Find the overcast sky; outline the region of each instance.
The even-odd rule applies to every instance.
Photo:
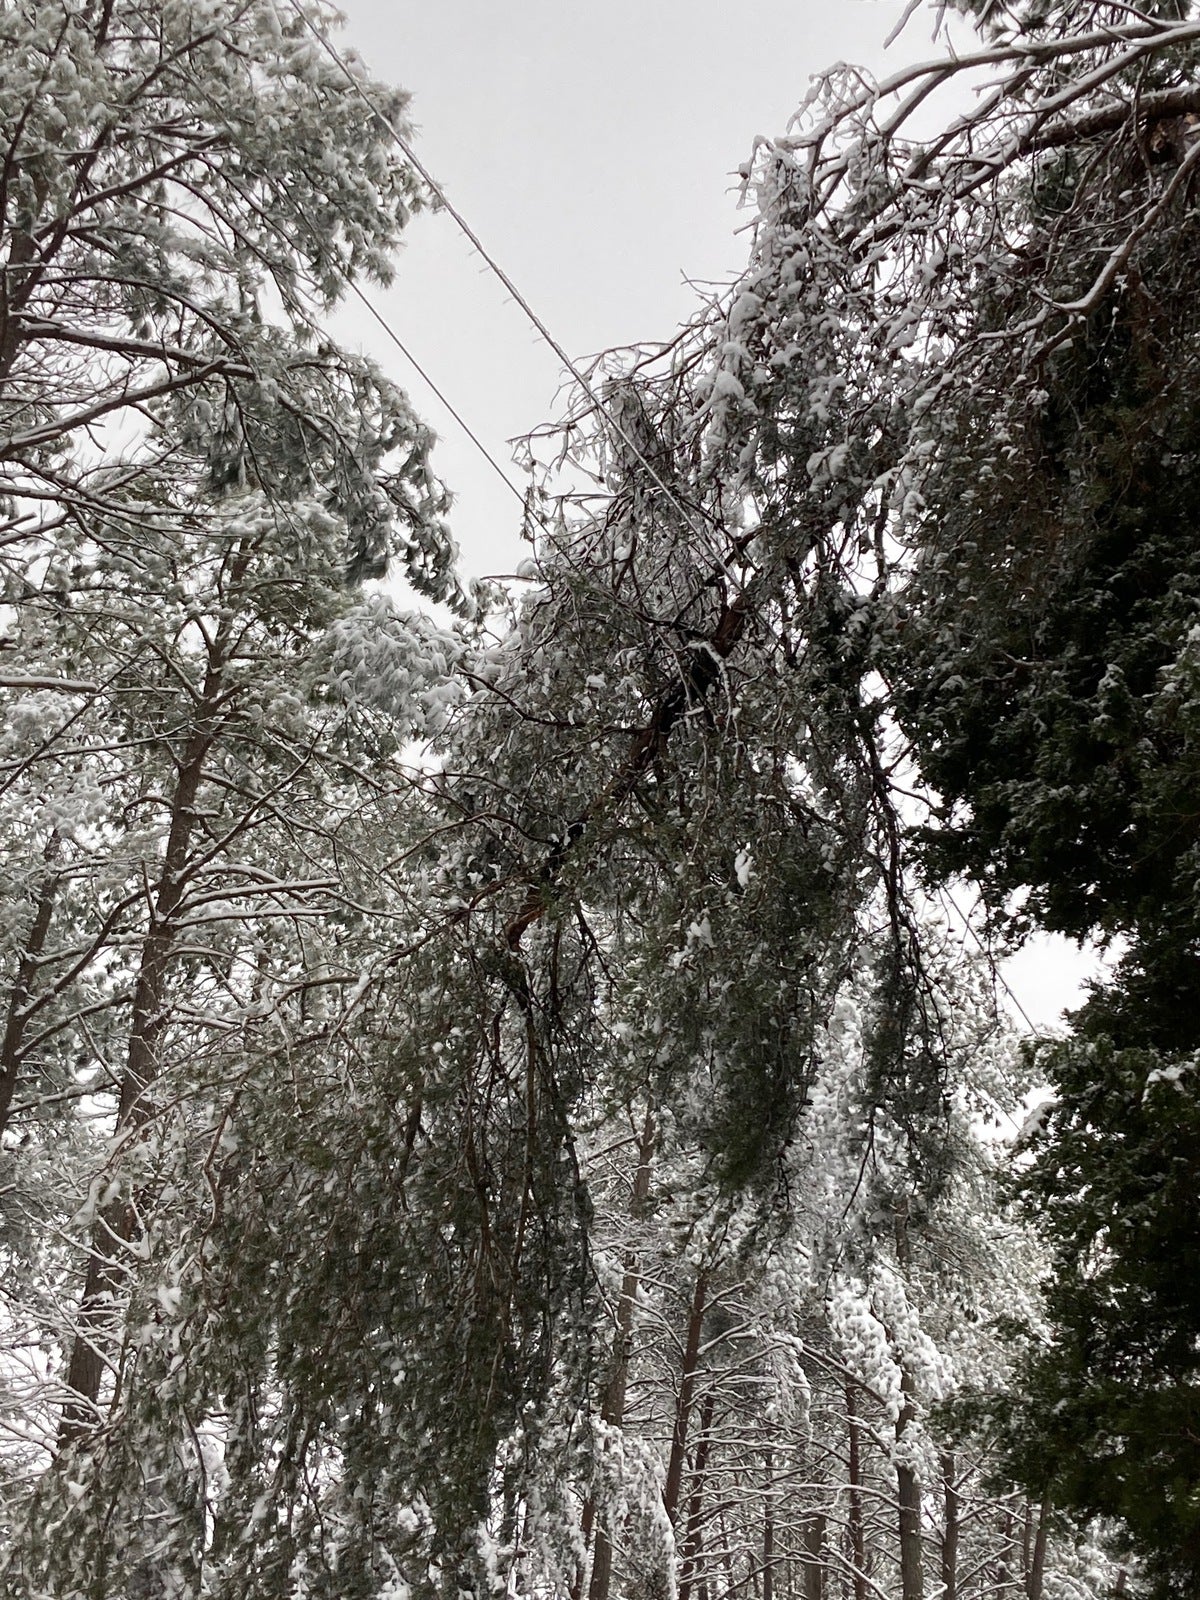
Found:
[[[882,44],[903,13],[903,0],[758,0],[751,6],[703,0],[340,0],[348,23],[340,41],[355,46],[375,75],[409,90],[421,158],[573,359],[636,340],[667,340],[697,302],[685,279],[728,282],[745,264],[747,213],[737,211],[732,176],[757,136],[782,134],[815,73],[844,58],[885,72],[931,50],[929,20],[915,20],[886,57]],[[508,466],[508,440],[553,416],[561,366],[444,213],[415,219],[393,289],[372,295],[397,333],[500,461]],[[351,312],[341,331],[368,347],[409,390],[440,436],[439,468],[458,498],[454,525],[470,572],[506,570],[515,558],[519,509],[442,408],[362,312]]]
[[[781,135],[814,76],[840,59],[864,65],[880,77],[940,51],[931,44],[932,6],[917,14],[886,53],[883,45],[906,9],[902,0],[615,0],[339,0],[348,25],[336,42],[355,47],[376,76],[410,91],[420,157],[567,352],[576,359],[615,345],[668,339],[697,303],[686,280],[728,283],[746,263],[748,214],[737,211],[733,175],[759,136]],[[370,292],[375,305],[513,479],[507,440],[552,418],[562,375],[559,362],[444,213],[415,219],[391,290]],[[428,389],[364,311],[356,307],[339,317],[338,335],[366,347],[407,390],[439,435],[437,467],[456,495],[453,523],[469,573],[509,572],[519,557],[520,508]],[[1005,968],[1008,981],[1035,1022],[1052,1023],[1095,964],[1062,941],[1037,941]]]

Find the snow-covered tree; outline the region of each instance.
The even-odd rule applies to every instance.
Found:
[[[196,461],[178,455],[179,433],[157,437],[152,418],[167,400],[208,440],[206,473],[218,487],[253,475],[266,493],[284,493],[296,480],[319,483],[347,518],[346,558],[354,572],[378,572],[401,525],[410,575],[425,592],[446,593],[449,547],[430,511],[431,488],[422,472],[425,440],[401,396],[321,335],[318,317],[354,278],[383,278],[420,188],[385,123],[404,124],[405,97],[378,84],[351,81],[322,52],[308,27],[332,22],[332,10],[247,0],[202,4],[105,0],[85,5],[18,1],[0,15],[0,47],[8,64],[0,94],[4,155],[0,208],[5,253],[0,305],[0,493],[4,494],[5,544],[103,514],[114,538],[140,519],[142,474],[153,464],[158,495],[179,471],[190,489]]]
[[[417,592],[458,605],[443,493],[427,465],[430,439],[401,394],[366,361],[335,349],[318,320],[355,276],[382,277],[419,190],[385,123],[403,125],[404,97],[331,65],[309,33],[333,20],[322,6],[108,1],[91,6],[14,4],[3,8],[0,348],[0,517],[4,1017],[0,1054],[4,1179],[5,1583],[13,1593],[188,1592],[206,1584],[216,1552],[243,1548],[256,1495],[241,1522],[228,1510],[245,1486],[229,1418],[286,1411],[280,1340],[289,1287],[248,1281],[236,1314],[236,1240],[253,1236],[257,1177],[287,1193],[288,1155],[306,1108],[345,1097],[356,1059],[379,1061],[383,984],[406,918],[388,863],[404,856],[405,803],[421,776],[398,761],[399,746],[440,732],[458,692],[449,677],[462,640],[346,586],[397,558]]]
[[[953,1437],[936,1406],[966,1385],[1018,1381],[989,1318],[1020,1310],[1038,1252],[995,1208],[995,1161],[977,1121],[1019,1094],[1012,1053],[916,879],[951,865],[1112,932],[1170,934],[1144,907],[1156,884],[1186,900],[1190,590],[1123,632],[1120,595],[1142,579],[1111,546],[1147,482],[1160,488],[1164,549],[1187,527],[1186,443],[1192,307],[1186,292],[1199,25],[1179,8],[977,6],[986,42],[880,87],[843,68],[817,85],[790,137],[759,148],[744,177],[759,214],[749,270],[662,358],[602,361],[550,434],[577,493],[554,503],[506,612],[451,628],[345,587],[397,558],[416,593],[463,610],[425,430],[378,372],[327,343],[318,316],[357,274],[381,277],[419,187],[390,142],[404,99],[336,70],[304,25],[329,13],[257,0],[4,7],[4,298],[0,306],[3,866],[4,1375],[14,1399],[3,1473],[6,1584],[20,1596],[374,1596],[501,1591],[792,1596],[941,1594],[1092,1597],[1110,1578],[1102,1560],[1053,1541],[1050,1499],[1071,1500],[1067,1474],[1025,1472],[1032,1499],[986,1488],[987,1436]],[[1195,1087],[1179,1042],[1120,1081],[1150,1107]],[[1083,772],[1087,829],[1029,744],[1039,717]],[[992,76],[939,136],[915,138],[909,122],[945,84]],[[1099,780],[1065,683],[1082,682],[1087,728],[1137,781]],[[1071,1256],[1095,1183],[1055,1212],[1059,1266]],[[1065,875],[1061,857],[1114,836],[1126,854],[1097,870]],[[1153,1170],[1154,1130],[1109,1193],[1113,1205]],[[1108,891],[1121,863],[1146,875],[1132,910]],[[1182,758],[1144,784],[1150,735]],[[1055,1115],[1078,1133],[1075,1090]]]
[[[18,1485],[7,1515],[25,1531],[11,1551],[11,1584],[84,1582],[100,1593],[153,1568],[199,1575],[223,1498],[203,1486],[226,1441],[232,1364],[246,1392],[264,1383],[277,1403],[280,1306],[257,1273],[247,1285],[259,1303],[233,1317],[235,1240],[258,1202],[248,1147],[280,1183],[297,1120],[372,1053],[370,1012],[404,912],[386,870],[403,828],[404,795],[418,780],[396,763],[397,741],[436,732],[448,712],[446,681],[456,642],[379,601],[349,607],[341,583],[344,524],[315,503],[282,505],[250,490],[198,506],[190,519],[146,513],[138,550],[78,549],[70,605],[92,657],[112,661],[104,714],[54,701],[60,725],[40,726],[20,792],[35,823],[60,843],[53,862],[69,890],[49,908],[47,938],[22,998],[8,1162],[10,1196],[46,1209],[44,1169],[58,1172],[59,1214],[44,1218],[56,1246],[18,1295],[20,1336],[63,1346],[21,1398],[29,1465],[46,1467],[28,1508]],[[363,701],[364,667],[389,699],[386,721]],[[96,1130],[80,1150],[81,1128],[62,1124],[65,1100]]]
[[[1062,1337],[1036,1367],[1061,1428],[1035,1400],[1012,1460],[1033,1491],[1088,1513],[1123,1514],[1168,1593],[1193,1588],[1192,1424],[1196,1331],[1190,1252],[1164,1170],[1189,1181],[1177,1134],[1191,1124],[1195,899],[1190,794],[1191,577],[1189,432],[1195,412],[1192,260],[1200,26],[1191,6],[970,6],[988,30],[982,43],[879,85],[845,68],[820,80],[788,138],[760,146],[744,177],[760,213],[750,270],[656,366],[644,352],[610,388],[606,421],[582,398],[575,437],[603,436],[591,462],[640,461],[638,530],[656,513],[704,550],[718,528],[739,527],[736,549],[712,558],[711,591],[736,588],[740,631],[726,681],[752,660],[782,706],[793,688],[805,711],[795,764],[837,774],[841,839],[862,818],[894,933],[880,970],[879,1096],[904,1110],[915,1144],[935,1164],[942,1054],[930,1037],[921,946],[905,904],[914,843],[933,874],[972,873],[996,910],[1020,890],[1026,921],[1129,941],[1117,978],[1085,1011],[1076,1045],[1046,1057],[1063,1090],[1029,1190],[1055,1196],[1070,1173],[1084,1188],[1050,1209],[1060,1248]],[[1097,1338],[1109,1310],[1149,1295],[1136,1362],[1121,1337]],[[974,91],[936,135],[913,131],[946,86]],[[909,810],[895,802],[895,785],[914,769],[929,787]],[[693,616],[682,605],[643,607],[692,636]],[[1116,1173],[1105,1171],[1106,1139],[1137,1143]],[[638,546],[622,531],[614,556],[636,576]],[[1165,1082],[1180,1096],[1181,1117],[1154,1113]],[[1144,1092],[1148,1114],[1132,1122],[1123,1107]],[[1059,1407],[1065,1386],[1082,1385],[1079,1407]],[[1126,1467],[1133,1441],[1150,1474]],[[1164,1434],[1164,1406],[1180,1424]]]

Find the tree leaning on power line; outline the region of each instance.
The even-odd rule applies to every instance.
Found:
[[[948,993],[914,896],[898,789],[910,771],[893,719],[935,718],[971,594],[928,581],[953,524],[979,392],[1016,407],[1186,192],[1193,146],[1152,162],[1160,125],[1190,114],[1196,25],[1094,5],[1069,29],[1001,30],[975,61],[1002,81],[940,139],[907,140],[906,116],[972,64],[955,57],[882,93],[845,72],[818,88],[796,137],[764,150],[750,176],[762,213],[749,275],[676,346],[673,366],[616,373],[559,432],[600,489],[547,528],[503,638],[444,639],[387,611],[346,616],[341,574],[375,571],[392,544],[424,594],[450,597],[449,552],[422,434],[398,393],[315,335],[312,310],[393,244],[413,189],[369,109],[284,10],[168,1],[70,12],[18,6],[1,20],[35,66],[9,104],[7,565],[19,731],[6,774],[23,801],[7,821],[29,857],[12,873],[7,1106],[56,1177],[35,1192],[51,1227],[11,1344],[30,1326],[28,1429],[9,1475],[14,1592],[375,1595],[500,1588],[537,1546],[555,1583],[607,1590],[622,1526],[646,1531],[616,1562],[668,1584],[673,1522],[685,1580],[700,1583],[710,1522],[735,1539],[708,1569],[773,1586],[785,1558],[812,1595],[830,1542],[832,1465],[815,1457],[806,1499],[784,1506],[783,1461],[763,1449],[754,1389],[793,1331],[768,1322],[744,1370],[717,1307],[737,1306],[736,1262],[696,1249],[663,1277],[665,1303],[683,1307],[682,1356],[652,1396],[665,1471],[613,1435],[639,1418],[624,1343],[596,1377],[602,1291],[589,1269],[595,1186],[576,1142],[633,1105],[661,1125],[691,1158],[701,1218],[738,1217],[747,1239],[828,1173],[815,1107],[845,1120],[849,1160],[830,1215],[870,1207],[861,1283],[842,1297],[873,1358],[834,1373],[850,1451],[840,1579],[862,1594],[874,1538],[910,1600],[925,1587],[929,1490],[944,1489],[943,1581],[958,1574],[960,1472],[922,1431],[924,1337],[908,1291],[925,1277],[916,1217],[946,1215],[966,1109],[955,1087]],[[1026,184],[1087,141],[1144,156],[1132,214],[1091,207],[1083,283],[1061,287],[1038,252]],[[624,1250],[615,1327],[634,1333],[650,1253]],[[106,1151],[60,1106],[95,1093],[118,1136]],[[841,1068],[829,1034],[854,984],[864,1024]],[[441,730],[428,770],[404,775],[389,742]],[[450,658],[472,697],[446,727]],[[751,1488],[737,1515],[712,1493],[722,1474]],[[724,1451],[713,1431],[735,1401],[743,1424]],[[51,121],[77,106],[78,138]],[[630,1480],[649,1503],[622,1511]]]
[[[858,750],[885,796],[895,767],[879,757],[892,716],[912,741],[912,757],[940,803],[922,835],[934,881],[969,870],[998,909],[1014,891],[1027,890],[1026,918],[1080,937],[1094,930],[1130,942],[1116,977],[1084,1011],[1076,1041],[1054,1056],[1063,1096],[1029,1189],[1045,1194],[1068,1168],[1083,1190],[1051,1211],[1059,1258],[1060,1341],[1036,1368],[1037,1394],[1083,1384],[1079,1406],[1058,1408],[1053,1431],[1031,1403],[1013,1464],[1035,1492],[1087,1513],[1124,1514],[1151,1573],[1182,1594],[1194,1586],[1193,1425],[1196,1324],[1191,1247],[1170,1220],[1193,1178],[1177,1129],[1192,1125],[1195,975],[1194,674],[1195,189],[1200,170],[1200,23],[1189,5],[977,6],[988,41],[880,87],[847,70],[820,82],[790,138],[761,149],[746,178],[762,209],[751,270],[657,378],[646,360],[636,370],[660,469],[703,505],[702,484],[740,517],[746,638],[806,616],[784,660],[808,673],[808,706],[840,709],[804,745],[813,762],[835,726],[862,739]],[[904,1027],[921,984],[901,960],[891,1016],[904,1043],[892,1087],[907,1104],[916,1141],[935,1163],[937,1072],[920,1072]],[[983,88],[935,137],[910,135],[911,121],[945,86],[973,77]],[[1133,1323],[1138,1356],[1099,1331],[1113,1307],[1146,1292],[1151,1304]],[[881,831],[892,907],[903,904],[904,847],[885,819]],[[1124,1158],[1102,1172],[1106,1138],[1120,1143]],[[1088,1084],[1125,1085],[1097,1099]]]

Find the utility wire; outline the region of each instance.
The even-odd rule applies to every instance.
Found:
[[[321,48],[340,70],[354,91],[390,135],[398,148],[491,271],[505,288],[537,332],[601,414],[606,411],[595,389],[510,277],[486,248],[481,239],[414,151],[409,141],[366,92],[359,77],[324,33],[306,12],[300,0],[286,0],[289,7]],[[709,530],[696,522],[692,511],[663,479],[615,417],[607,413],[612,428],[654,482],[681,513],[688,525],[709,545]],[[725,561],[717,554],[721,567],[725,568]]]
[[[987,959],[994,979],[1006,993],[1033,1035],[1038,1031],[1019,999],[1001,972],[994,958],[971,921],[965,914],[950,891],[940,886],[939,893],[945,904],[953,910],[962,924]],[[1020,1136],[1025,1124],[1013,1116],[1012,1112],[987,1090],[977,1090],[989,1101],[993,1108],[1009,1122]]]
[[[1004,976],[989,949],[972,922],[963,911],[949,890],[942,887],[939,892],[955,913],[980,950],[988,960],[997,981],[1007,995],[1032,1034],[1037,1034],[1038,1030],[1016,994]]]
[[[461,211],[453,203],[414,150],[410,142],[372,99],[341,53],[305,11],[300,0],[287,0],[287,4],[381,125],[490,270],[501,283],[541,337],[599,411],[603,411],[603,403],[590,382],[498,261],[493,257]],[[452,403],[357,284],[349,280],[349,287],[433,392],[526,511],[526,500]],[[611,426],[659,488],[671,500],[694,530],[708,542],[708,530],[697,526],[692,511],[666,483],[616,419],[610,415]],[[989,958],[997,980],[1032,1034],[1038,1032],[1023,1004],[996,965],[984,941],[947,889],[941,891],[983,954]]]
[[[972,922],[963,911],[950,891],[943,886],[939,891],[945,902],[951,907],[988,961],[994,977],[1026,1024],[1032,1036],[1039,1032],[1014,990],[1005,978],[993,956]],[[996,1109],[1000,1111],[1020,1134],[1024,1129],[1025,1123],[1020,1122],[989,1093],[988,1098]]]
[[[523,511],[528,511],[526,499],[457,409],[403,341],[390,323],[355,282],[347,277],[344,281],[392,342],[439,400],[506,487],[522,506]]]

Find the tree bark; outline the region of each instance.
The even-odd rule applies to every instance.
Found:
[[[631,1248],[625,1255],[621,1293],[618,1305],[612,1367],[601,1401],[600,1420],[611,1426],[620,1426],[624,1416],[637,1296],[640,1285],[640,1264],[637,1252]],[[605,1515],[597,1519],[595,1497],[589,1496],[583,1508],[582,1526],[585,1548],[595,1526],[595,1534],[588,1600],[608,1600],[612,1574],[612,1536]],[[646,1111],[638,1146],[638,1161],[630,1198],[630,1218],[635,1221],[643,1215],[650,1190],[651,1164],[656,1128],[652,1102],[648,1098]],[[583,1573],[581,1568],[572,1592],[572,1600],[579,1600],[582,1588]]]
[[[848,1432],[848,1527],[853,1578],[853,1600],[867,1600],[867,1587],[864,1507],[862,1490],[861,1435],[853,1382],[847,1381],[845,1385],[845,1395]]]
[[[119,1093],[116,1132],[139,1129],[152,1114],[146,1095],[161,1069],[160,1045],[168,1024],[167,987],[177,937],[176,918],[186,889],[186,870],[197,818],[196,803],[207,760],[216,736],[228,647],[228,632],[219,632],[211,648],[196,720],[181,757],[170,812],[167,838],[133,996],[129,1041]],[[97,1404],[107,1361],[102,1349],[113,1331],[118,1290],[125,1274],[121,1258],[137,1227],[137,1207],[132,1200],[118,1198],[101,1209],[93,1228],[86,1276],[67,1373],[68,1398],[64,1403],[58,1441],[61,1450],[87,1432],[98,1420]]]
[[[769,1449],[765,1455],[765,1496],[763,1550],[763,1600],[773,1600],[774,1583],[775,1541],[775,1499],[773,1487],[773,1462],[772,1453]],[[711,1415],[711,1394],[707,1402]]]
[[[940,1600],[957,1600],[957,1569],[960,1526],[960,1497],[955,1479],[957,1465],[954,1453],[946,1450],[941,1456],[944,1504],[944,1524],[940,1555],[940,1574],[943,1590]]]
[[[710,1435],[715,1403],[715,1394],[710,1390],[705,1396],[701,1406],[699,1436],[696,1447],[692,1476],[692,1487],[688,1502],[685,1535],[682,1546],[677,1600],[688,1600],[701,1550],[701,1526],[704,1484],[710,1445]],[[770,1505],[768,1501],[764,1551],[772,1528]],[[769,1593],[764,1592],[764,1600],[770,1600]]]
[[[688,1319],[679,1393],[676,1406],[672,1440],[663,1495],[663,1508],[672,1525],[676,1522],[681,1488],[689,1418],[698,1363],[702,1326],[707,1294],[708,1271],[702,1267],[697,1275]]]
[[[806,1517],[803,1525],[804,1531],[803,1600],[823,1600],[824,1583],[823,1550],[826,1526],[826,1516],[822,1513],[814,1513]]]
[[[1050,1504],[1049,1499],[1043,1499],[1039,1507],[1031,1557],[1026,1576],[1026,1588],[1027,1600],[1042,1600],[1044,1584],[1046,1552]]]
[[[0,1138],[10,1122],[12,1103],[21,1073],[25,1035],[35,979],[51,926],[61,880],[60,874],[48,871],[38,886],[34,918],[19,958],[0,1045]],[[43,858],[48,867],[58,853],[61,842],[58,833],[53,833],[46,845]]]
[[[902,1600],[923,1600],[923,1559],[921,1526],[922,1512],[921,1488],[915,1469],[903,1460],[906,1431],[916,1420],[915,1383],[912,1373],[903,1360],[903,1353],[897,1350],[900,1367],[900,1386],[902,1402],[895,1429],[897,1444],[901,1447],[896,1464]],[[910,1271],[911,1259],[908,1229],[909,1207],[906,1197],[897,1204],[895,1216],[897,1259],[906,1276]]]
[[[901,1584],[902,1600],[923,1600],[923,1562],[921,1520],[922,1507],[920,1486],[916,1473],[911,1467],[897,1463]],[[897,1439],[901,1439],[908,1423],[914,1419],[916,1413],[907,1402],[902,1408],[897,1424]]]

